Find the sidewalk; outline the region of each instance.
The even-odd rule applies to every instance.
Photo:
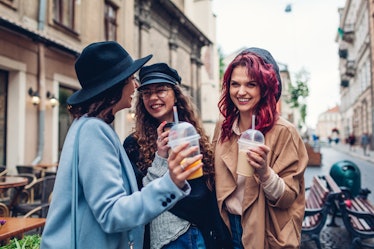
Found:
[[[359,145],[357,145],[350,149],[349,145],[347,144],[340,143],[336,144],[334,143],[330,145],[327,144],[322,146],[329,146],[346,153],[349,155],[374,163],[374,151],[372,150],[368,150],[369,155],[364,156],[363,148]]]

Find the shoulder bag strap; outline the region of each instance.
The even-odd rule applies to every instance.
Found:
[[[73,156],[72,177],[72,200],[71,211],[72,215],[71,230],[71,247],[72,249],[76,249],[77,247],[77,234],[76,227],[77,223],[76,218],[76,214],[78,206],[78,173],[79,151],[79,134],[81,129],[83,125],[87,120],[84,120],[78,129],[75,138],[73,150]]]

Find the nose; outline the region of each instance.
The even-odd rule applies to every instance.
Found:
[[[239,89],[238,94],[242,95],[246,94],[246,87],[243,85],[241,85]]]
[[[140,85],[139,80],[136,78],[134,78],[134,86],[136,90]]]
[[[151,95],[150,93],[149,99],[153,99],[155,97],[157,100],[158,98],[158,96],[156,91],[155,90],[151,90]]]

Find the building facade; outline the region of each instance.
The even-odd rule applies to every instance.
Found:
[[[364,133],[368,133],[371,138],[371,148],[374,148],[373,130],[374,123],[373,80],[374,66],[373,47],[374,49],[373,41],[374,33],[373,0],[347,0],[345,4],[344,8],[339,9],[340,17],[340,24],[337,37],[337,41],[339,45],[339,52],[340,62],[339,66],[341,78],[340,86],[341,104],[340,106],[342,131],[341,137],[348,137],[350,133],[355,135],[360,136]]]
[[[11,173],[15,173],[15,166],[44,163],[58,163],[60,153],[71,119],[67,111],[66,100],[72,93],[80,88],[74,69],[74,63],[81,50],[91,42],[107,40],[115,40],[124,46],[134,59],[150,54],[155,55],[149,63],[165,62],[176,68],[181,75],[184,89],[190,94],[203,116],[205,112],[212,112],[204,97],[217,81],[218,71],[214,40],[215,16],[211,13],[210,0],[195,1],[171,0],[38,0],[31,1],[14,0],[0,0],[0,117],[0,164],[5,164]],[[116,116],[114,127],[122,140],[132,131],[133,123],[131,111],[121,111]],[[195,10],[204,8],[204,15],[210,18],[201,18]],[[205,84],[209,89],[202,88]]]
[[[342,123],[342,116],[340,112],[339,106],[334,106],[336,107],[331,108],[324,112],[319,115],[317,124],[315,132],[319,139],[324,142],[329,140],[330,139],[335,142],[337,138],[339,142],[348,137],[347,135],[346,138],[344,132],[342,135],[342,130],[344,130],[341,121]]]

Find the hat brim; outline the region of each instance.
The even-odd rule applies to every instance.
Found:
[[[166,83],[167,84],[176,85],[176,82],[171,81],[166,79],[152,79],[150,80],[149,80],[141,84],[141,86],[136,89],[139,90],[140,90],[144,88],[145,86],[153,84],[162,84]]]
[[[145,57],[135,60],[132,65],[120,73],[115,77],[109,80],[102,84],[99,84],[95,87],[87,89],[81,89],[72,94],[67,100],[67,104],[71,105],[75,105],[83,103],[97,96],[115,86],[132,75],[142,67],[146,63],[152,58],[152,54]]]

